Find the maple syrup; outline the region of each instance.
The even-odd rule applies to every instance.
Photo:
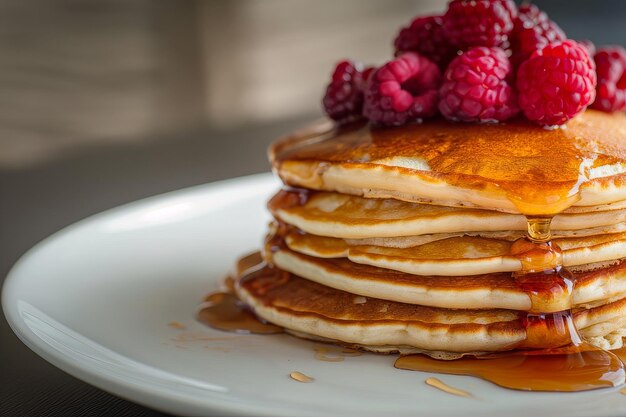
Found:
[[[303,383],[309,383],[314,381],[315,379],[314,378],[297,371],[296,371],[289,373],[290,378],[291,378],[296,381]]]
[[[286,210],[293,207],[300,206],[304,206],[315,193],[315,191],[303,188],[291,187],[284,187],[268,201],[267,206],[270,212],[274,213],[280,209]]]
[[[197,320],[215,329],[230,332],[249,334],[276,334],[284,332],[283,328],[262,320],[242,301],[235,295],[235,287],[249,281],[257,293],[262,294],[268,291],[274,286],[281,285],[289,279],[289,274],[280,272],[273,268],[268,268],[259,251],[255,252],[239,259],[236,266],[236,276],[245,277],[236,279],[228,275],[224,281],[225,290],[212,293],[206,296],[197,313]]]
[[[315,355],[315,359],[322,361],[329,362],[342,362],[347,357],[352,357],[361,356],[362,352],[354,349],[328,346],[314,346]]]
[[[472,394],[466,391],[456,388],[450,386],[437,378],[430,377],[425,380],[426,384],[436,388],[447,393],[454,395],[468,398],[472,397]]]
[[[619,357],[622,361],[626,362],[626,345],[624,345],[624,346],[618,349],[612,351],[612,353]]]
[[[219,292],[208,295],[205,302],[201,305],[197,315],[199,321],[211,327],[219,330],[240,333],[265,334],[275,334],[284,332],[282,328],[273,324],[260,320],[234,293],[226,292]]]
[[[284,236],[286,236],[293,227],[279,220],[276,220],[270,224],[270,232],[266,237],[264,243],[264,248],[263,253],[267,255],[272,254],[282,249],[286,249],[286,244],[284,240]],[[271,256],[266,256],[267,259],[265,259],[266,263],[272,265],[272,261]]]
[[[223,280],[223,284],[225,291],[225,292],[234,293],[235,280],[232,276],[228,276]],[[210,301],[206,299],[205,297],[205,301]]]
[[[414,160],[429,169],[414,174],[427,182],[432,179],[444,179],[450,186],[477,191],[486,196],[505,197],[512,205],[507,205],[508,209],[516,208],[520,213],[533,215],[558,214],[580,200],[580,187],[590,179],[590,169],[603,164],[625,163],[626,157],[622,147],[624,118],[588,111],[568,123],[567,129],[547,130],[519,119],[500,124],[470,125],[435,119],[423,124],[409,124],[399,127],[374,128],[364,123],[353,123],[328,131],[280,140],[271,146],[270,155],[274,170],[290,185],[305,185],[310,188],[327,189],[321,175],[332,165],[363,169],[365,175],[376,170],[370,163],[390,164],[389,159]]]
[[[572,291],[574,286],[573,275],[562,266],[562,257],[560,249],[550,241],[551,237],[550,225],[551,217],[529,217],[527,219],[528,226],[527,237],[512,244],[511,253],[520,259],[522,269],[512,274],[518,286],[530,297],[531,306],[522,319],[526,332],[526,340],[518,347],[548,349],[570,345],[579,346],[582,340],[575,327],[571,311],[572,305]]]
[[[624,383],[625,375],[623,364],[615,354],[592,347],[584,349],[578,348],[570,350],[560,348],[552,352],[547,350],[535,351],[518,351],[496,355],[490,355],[484,358],[476,357],[468,357],[447,361],[434,359],[424,355],[411,355],[400,357],[395,363],[395,368],[447,374],[475,376],[489,381],[503,387],[517,390],[573,392],[618,386]]]
[[[324,347],[318,347],[314,348],[315,352],[315,359],[326,362],[342,362],[345,358],[336,351],[327,347],[323,346]]]

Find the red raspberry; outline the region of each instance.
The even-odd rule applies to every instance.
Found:
[[[363,92],[365,84],[362,72],[359,69],[359,65],[345,59],[337,64],[333,73],[331,81],[327,88],[323,101],[323,107],[327,115],[332,119],[338,121],[343,121],[358,117],[361,115],[363,103]]]
[[[364,93],[365,92],[369,79],[376,69],[376,68],[371,66],[364,69],[361,74],[361,89]]]
[[[600,49],[595,55],[594,58],[597,69],[598,82],[596,91],[597,95],[596,99],[591,107],[609,112],[626,110],[626,50],[620,46],[612,46]]]
[[[396,51],[396,55],[410,51],[417,52],[423,56],[440,65],[440,67],[445,67],[455,55],[456,49],[451,47],[448,43],[443,32],[443,20],[442,16],[428,16],[424,17],[418,17],[413,20],[409,26],[401,29],[394,42],[394,46]]]
[[[590,57],[593,57],[596,53],[596,48],[595,44],[591,41],[587,39],[583,39],[585,40],[578,40],[577,42],[582,46],[586,48],[588,53]]]
[[[519,112],[516,95],[510,83],[513,73],[511,64],[504,50],[496,47],[477,47],[469,50],[453,60],[444,74],[444,80],[440,92],[439,110],[447,118],[452,120],[478,122],[501,121],[507,120]]]
[[[414,52],[408,52],[383,65],[371,75],[365,95],[363,114],[371,121],[384,125],[400,125],[432,116],[436,113],[437,91],[441,77],[440,71],[436,64],[424,57]]]
[[[540,50],[533,53],[530,58],[522,63],[517,74],[517,85],[519,97],[519,105],[528,119],[542,125],[547,126],[561,125],[585,109],[595,99],[596,76],[595,67],[585,47],[572,40],[552,43]]]
[[[532,4],[524,4],[520,6],[518,15],[514,22],[514,28],[511,37],[511,47],[513,51],[512,60],[515,67],[518,67],[521,63],[527,59],[536,51],[553,42],[565,40],[566,36],[562,29],[554,22],[548,18],[547,14]]]
[[[516,14],[516,7],[512,0],[454,0],[449,3],[448,9],[444,16],[443,26],[445,35],[451,44],[459,49],[465,49],[476,46],[500,46],[504,44],[513,28],[513,19]]]

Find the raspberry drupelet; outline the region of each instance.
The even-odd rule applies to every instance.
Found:
[[[590,57],[593,57],[596,53],[596,48],[595,44],[591,41],[587,39],[582,39],[584,40],[577,40],[578,43],[582,46],[586,48],[588,52]]]
[[[513,73],[511,64],[503,50],[496,47],[477,47],[469,50],[453,60],[446,71],[440,91],[439,109],[446,118],[457,121],[476,122],[494,122],[507,120],[519,112],[516,94],[510,83]]]
[[[440,71],[436,64],[424,57],[414,52],[408,52],[387,63],[374,72],[370,77],[366,91],[363,113],[370,121],[382,125],[395,126],[419,121],[423,118],[432,117],[437,111],[437,91],[441,77]]]
[[[555,42],[534,53],[530,58],[522,63],[517,74],[517,85],[519,97],[519,104],[525,116],[530,120],[545,126],[561,125],[582,111],[593,102],[595,97],[596,79],[595,66],[585,47],[572,40],[568,40],[560,42]]]

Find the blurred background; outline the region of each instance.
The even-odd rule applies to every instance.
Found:
[[[391,57],[393,37],[416,14],[443,11],[446,0],[184,0],[110,0],[106,1],[62,0],[36,1],[0,0],[0,281],[22,253],[44,237],[81,218],[136,199],[215,180],[269,170],[264,149],[274,138],[321,116],[320,101],[334,63],[344,57],[378,65]],[[0,416],[160,415],[85,385],[40,360],[13,336],[4,319],[0,318]],[[534,1],[574,39],[589,39],[598,44],[626,44],[626,2],[619,0],[541,0]]]

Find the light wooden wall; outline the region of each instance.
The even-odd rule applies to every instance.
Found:
[[[223,123],[237,123],[242,118],[273,120],[307,112],[319,111],[321,96],[335,62],[344,58],[353,58],[368,63],[380,64],[391,57],[393,40],[400,26],[408,23],[416,13],[443,10],[445,0],[416,1],[412,0],[262,0],[246,0],[234,2],[202,2],[202,37],[205,45],[206,91],[208,114],[213,121]]]
[[[38,163],[56,155],[83,149],[86,145],[148,140],[164,132],[207,123],[225,127],[255,122],[277,121],[304,114],[318,114],[321,95],[334,62],[345,57],[359,58],[366,62],[379,63],[390,56],[392,39],[400,26],[407,23],[417,11],[443,9],[445,0],[180,0],[0,0],[0,167],[20,167]]]

